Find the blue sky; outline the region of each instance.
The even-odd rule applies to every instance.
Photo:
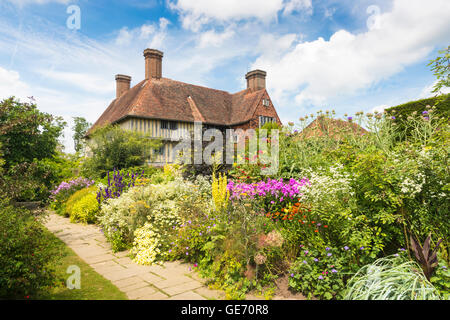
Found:
[[[144,59],[142,53],[145,48],[155,48],[164,52],[163,77],[233,92],[245,89],[245,72],[257,68],[267,71],[267,88],[283,122],[296,121],[299,117],[321,110],[335,110],[338,116],[359,111],[370,111],[429,96],[435,79],[427,64],[442,49],[450,44],[450,1],[446,0],[324,0],[138,0],[124,1],[52,0],[0,0],[0,99],[13,95],[25,100],[30,96],[34,96],[41,110],[64,117],[71,124],[71,117],[82,116],[94,123],[115,96],[115,74],[126,74],[132,76],[132,86],[144,78]],[[69,29],[66,22],[71,15],[66,9],[75,4],[80,10],[80,30]],[[65,132],[64,143],[68,152],[74,151],[70,127]]]

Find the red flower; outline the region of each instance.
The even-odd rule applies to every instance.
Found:
[[[328,226],[326,225],[324,225],[324,228],[328,228]]]

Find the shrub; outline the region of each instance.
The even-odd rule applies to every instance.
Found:
[[[430,281],[437,290],[441,296],[445,300],[450,300],[450,270],[448,265],[442,257],[438,253],[439,262],[437,266],[433,276],[431,277]]]
[[[150,160],[149,150],[159,148],[161,141],[148,139],[143,133],[125,130],[118,125],[108,125],[104,127],[96,129],[90,136],[88,144],[92,154],[83,164],[83,174],[97,178],[103,178],[110,171],[116,169],[120,170],[126,168],[143,165],[146,160]]]
[[[99,206],[96,197],[95,193],[88,193],[81,198],[73,204],[70,215],[70,221],[73,222],[92,223],[96,222],[96,218],[99,211]]]
[[[348,289],[345,295],[345,299],[350,300],[439,300],[440,297],[436,289],[425,277],[420,267],[414,261],[409,261],[402,257],[389,256],[377,260],[373,263],[365,266],[359,270],[347,284]]]
[[[90,186],[94,184],[95,181],[80,177],[75,179],[66,182],[66,181],[61,182],[55,189],[51,191],[51,198],[52,202],[51,204],[51,208],[55,209],[57,213],[62,214],[64,213],[64,207],[65,203],[69,198],[73,194],[77,191]]]
[[[97,188],[96,186],[90,186],[92,187],[85,188],[77,191],[72,195],[68,199],[65,204],[65,208],[64,215],[68,217],[72,215],[72,211],[75,204],[81,199],[87,195],[96,192]]]
[[[28,210],[11,207],[5,200],[0,200],[0,298],[13,299],[18,299],[31,298],[46,287],[53,283],[54,272],[51,266],[54,256],[54,249],[46,236],[42,226],[39,221],[38,217],[34,216]]]
[[[350,263],[348,248],[339,250],[327,247],[323,249],[318,250],[314,248],[303,247],[303,252],[290,269],[290,273],[289,284],[291,288],[304,294],[309,298],[314,297],[325,299],[338,299],[342,298],[342,292],[345,287],[344,282],[346,270],[346,266]]]

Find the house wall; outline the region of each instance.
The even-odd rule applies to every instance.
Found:
[[[245,130],[250,128],[255,129],[255,130],[259,128],[259,116],[265,116],[275,118],[277,123],[282,126],[281,120],[279,118],[277,113],[267,92],[265,92],[265,93],[261,99],[258,103],[257,107],[253,116],[249,122],[232,127],[236,129],[241,129]],[[264,106],[263,103],[263,99],[268,99],[270,103],[269,102],[269,106]]]
[[[172,163],[173,161],[172,157],[174,157],[173,153],[173,149],[177,142],[168,141],[172,138],[177,138],[185,134],[189,134],[194,128],[194,123],[182,122],[178,122],[178,130],[164,129],[161,128],[161,120],[155,119],[148,119],[128,118],[120,123],[120,126],[124,129],[139,132],[148,135],[149,138],[162,139],[163,145],[162,154],[159,154],[152,150],[152,164],[159,164]]]

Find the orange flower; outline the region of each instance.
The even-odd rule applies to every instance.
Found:
[[[318,233],[316,232],[318,232],[317,228],[314,232]]]
[[[316,221],[311,221],[312,224],[316,223],[314,222]]]

